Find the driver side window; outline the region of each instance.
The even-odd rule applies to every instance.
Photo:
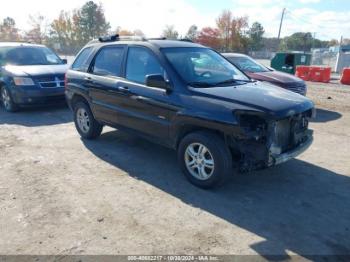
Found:
[[[147,75],[154,75],[152,74],[162,75],[167,80],[166,72],[165,71],[156,58],[152,53],[145,48],[141,47],[130,47],[128,53],[126,69],[126,79],[135,82],[145,84]]]

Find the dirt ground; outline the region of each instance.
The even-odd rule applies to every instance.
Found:
[[[189,184],[178,168],[175,152],[132,136],[107,128],[97,141],[84,141],[80,139],[72,122],[71,112],[65,107],[32,109],[13,114],[6,113],[0,108],[0,254],[152,254],[233,254],[288,255],[295,254],[305,257],[312,255],[350,255],[350,87],[333,84],[309,84],[309,96],[316,102],[319,116],[310,124],[315,131],[315,142],[309,150],[296,159],[271,169],[233,177],[224,187],[211,191],[204,191]]]

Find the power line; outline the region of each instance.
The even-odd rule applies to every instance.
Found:
[[[315,24],[300,17],[293,14],[292,11],[292,10],[287,9],[287,13],[289,14],[292,19],[301,21],[302,22],[310,25],[314,27],[317,27],[321,29],[329,29],[329,27],[324,26],[317,24]]]
[[[324,29],[329,29],[329,27],[314,24],[311,22],[294,15],[291,10],[287,10],[288,17],[289,17],[295,21],[304,23],[309,25],[315,28],[315,27],[319,29],[320,30],[312,33],[317,33],[319,35],[329,39],[333,39],[335,37],[323,33],[322,31],[326,30]]]

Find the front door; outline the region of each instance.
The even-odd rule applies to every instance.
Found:
[[[167,140],[169,133],[169,127],[171,112],[175,110],[173,109],[169,102],[171,95],[162,89],[149,87],[145,85],[146,76],[152,74],[160,74],[167,78],[166,73],[164,69],[157,58],[151,50],[147,48],[138,46],[132,46],[128,48],[127,60],[126,60],[124,80],[118,83],[118,89],[125,93],[128,98],[120,106],[122,107],[123,111],[118,120],[121,125],[141,132],[153,138]]]

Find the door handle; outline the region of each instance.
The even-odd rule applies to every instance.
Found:
[[[138,101],[146,102],[151,100],[150,99],[142,96],[137,96],[134,98]]]
[[[85,77],[84,80],[89,83],[94,83],[94,82],[91,77]]]
[[[124,93],[129,93],[130,91],[128,87],[124,86],[120,86],[119,85],[118,90]]]

